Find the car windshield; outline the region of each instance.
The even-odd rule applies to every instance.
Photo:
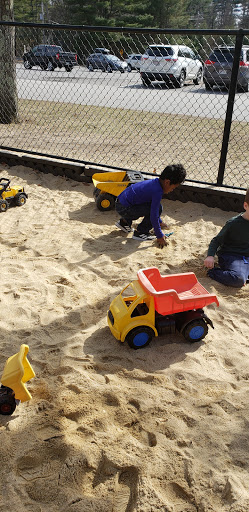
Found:
[[[212,53],[209,57],[209,60],[215,62],[232,62],[234,57],[235,48],[227,48],[229,49],[223,48],[225,49],[218,49],[213,52]]]
[[[174,52],[171,46],[167,47],[154,46],[148,48],[145,53],[146,55],[160,57],[171,56],[175,53]]]

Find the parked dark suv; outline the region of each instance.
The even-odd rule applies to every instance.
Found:
[[[219,46],[213,50],[204,64],[204,72],[203,79],[206,90],[210,90],[215,86],[230,88],[231,75],[233,63],[235,47],[233,46]],[[240,91],[248,92],[249,88],[249,46],[243,46],[241,51],[238,75],[237,88]]]
[[[49,71],[53,71],[57,67],[61,68],[65,66],[65,70],[69,72],[77,65],[77,54],[74,52],[65,52],[61,46],[53,45],[46,45],[42,44],[34,47],[31,51],[24,53],[23,57],[24,65],[25,69],[30,69],[34,66],[40,66],[44,70],[48,69]]]

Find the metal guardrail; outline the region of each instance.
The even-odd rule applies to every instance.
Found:
[[[40,24],[5,22],[0,22],[0,32],[14,29],[18,104],[18,121],[9,125],[0,123],[0,147],[3,151],[14,150],[39,157],[66,159],[70,162],[75,161],[113,168],[118,168],[160,173],[167,163],[181,162],[186,166],[189,183],[194,185],[203,184],[234,189],[243,191],[248,185],[248,152],[249,93],[236,91],[242,46],[248,44],[249,30],[225,30],[141,29]],[[199,56],[198,62],[203,72],[205,62],[216,46],[235,47],[229,91],[225,80],[209,91],[197,74],[186,74],[184,87],[173,79],[166,82],[152,82],[145,86],[138,70],[105,72],[100,69],[92,70],[90,56],[96,48],[106,48],[124,63],[130,54],[143,55],[147,47],[153,44],[179,47],[183,45]],[[67,70],[59,59],[56,67],[35,60],[24,67],[26,57],[23,53],[41,44],[61,46],[64,51],[77,54],[78,65]],[[0,99],[6,109],[10,103],[8,96]],[[244,71],[249,73],[249,62]]]

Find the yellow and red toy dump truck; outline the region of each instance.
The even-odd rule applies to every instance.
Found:
[[[157,268],[153,267],[137,271],[138,279],[133,281],[127,286],[122,291],[111,303],[107,316],[108,325],[114,337],[122,342],[127,341],[130,347],[137,349],[147,346],[151,341],[153,337],[162,334],[180,332],[188,342],[197,342],[203,339],[207,333],[209,324],[213,328],[212,322],[203,311],[203,307],[212,303],[219,305],[217,297],[209,293],[198,281],[194,273],[186,273],[161,276]]]

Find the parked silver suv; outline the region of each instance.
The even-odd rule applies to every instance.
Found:
[[[203,78],[206,90],[210,90],[215,86],[224,87],[228,88],[230,85],[235,47],[233,46],[219,46],[213,50],[204,64],[204,76]],[[243,46],[241,51],[237,83],[237,89],[246,92],[249,90],[249,46]]]
[[[193,50],[186,46],[180,45],[153,45],[155,44],[149,46],[143,55],[141,60],[140,73],[143,85],[149,86],[154,81],[161,81],[172,84],[176,87],[183,87],[186,80],[193,80],[194,84],[198,85],[202,79],[203,69],[202,63],[199,56],[193,52]]]

